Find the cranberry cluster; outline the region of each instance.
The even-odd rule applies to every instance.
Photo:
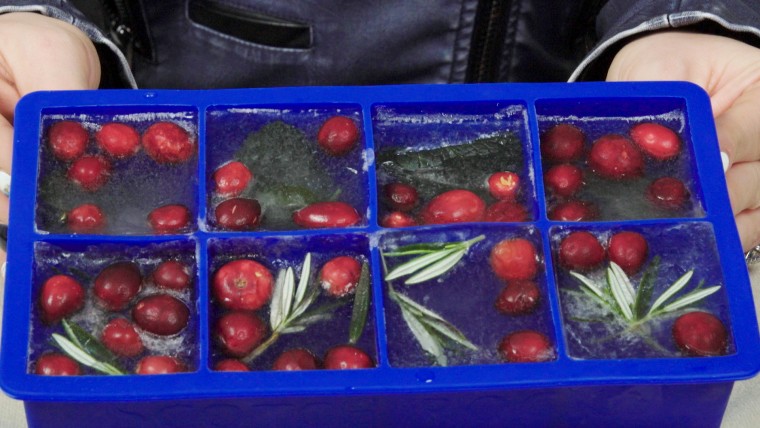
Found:
[[[186,363],[178,356],[147,350],[144,340],[167,340],[181,334],[189,324],[192,304],[188,300],[193,288],[192,268],[183,262],[174,259],[162,261],[146,278],[142,276],[140,266],[130,261],[112,263],[103,269],[93,278],[78,278],[65,274],[58,274],[48,277],[41,286],[38,298],[38,312],[41,320],[50,328],[56,327],[64,318],[68,319],[77,315],[86,305],[86,299],[91,299],[95,311],[102,312],[108,321],[94,335],[121,363],[130,364],[137,360],[133,367],[136,374],[174,373],[188,370]],[[49,375],[68,375],[81,374],[82,370],[76,361],[59,352],[48,352],[39,357],[35,364],[34,373]],[[91,284],[89,291],[83,284]]]
[[[102,189],[114,173],[112,162],[134,157],[142,148],[151,159],[160,164],[176,164],[188,161],[196,153],[196,144],[193,137],[183,128],[172,122],[156,122],[149,126],[141,136],[133,126],[123,123],[113,122],[102,125],[94,132],[95,148],[89,149],[91,137],[89,132],[82,123],[70,119],[53,123],[48,132],[48,148],[57,161],[67,163],[67,178],[86,193],[93,193]],[[161,234],[182,233],[189,227],[191,215],[187,207],[179,204],[168,204],[154,209],[147,217],[147,221],[154,233]],[[106,227],[108,221],[101,207],[93,203],[85,203],[72,208],[65,216],[66,225],[72,233],[99,233]]]

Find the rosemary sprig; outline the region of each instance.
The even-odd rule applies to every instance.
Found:
[[[638,287],[634,288],[629,278],[618,264],[611,262],[605,273],[606,283],[601,285],[591,279],[577,272],[571,271],[570,275],[577,279],[582,286],[581,290],[598,302],[623,319],[630,326],[634,326],[650,320],[660,315],[670,313],[704,299],[718,291],[721,286],[714,286],[702,289],[703,280],[691,291],[674,300],[675,296],[687,286],[694,274],[693,269],[685,273],[674,282],[649,306],[654,289],[654,284],[660,261],[660,257],[655,257],[643,275]]]
[[[111,352],[101,344],[99,340],[75,323],[63,319],[62,324],[68,337],[55,333],[52,334],[52,338],[56,345],[67,355],[78,362],[84,365],[92,368],[102,373],[112,375],[122,375],[126,373],[115,363],[115,358]]]
[[[352,310],[352,315],[349,330],[349,344],[356,344],[361,337],[366,324],[370,298],[370,287],[369,268],[367,263],[363,263],[358,283],[355,292]]]
[[[409,276],[403,283],[410,285],[420,283],[435,278],[444,274],[454,267],[474,244],[485,239],[485,235],[480,235],[472,239],[460,242],[419,244],[414,244],[398,248],[396,250],[382,253],[383,257],[398,257],[414,255],[417,256],[397,266],[386,274],[385,281],[391,281],[405,276]]]

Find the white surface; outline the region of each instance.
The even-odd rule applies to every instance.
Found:
[[[750,380],[736,382],[733,391],[722,425],[723,428],[749,428],[760,427],[760,375]],[[13,400],[0,392],[0,428],[27,428],[22,402]],[[760,264],[749,270],[752,281],[756,312],[760,314]],[[0,293],[0,316],[2,309],[3,293]]]

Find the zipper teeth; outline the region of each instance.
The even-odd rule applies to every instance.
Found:
[[[494,80],[493,70],[498,61],[497,51],[499,39],[503,36],[500,25],[504,18],[507,0],[482,0],[476,13],[476,20],[475,24],[477,27],[472,41],[471,54],[472,59],[469,68],[469,81],[477,82],[481,82]]]

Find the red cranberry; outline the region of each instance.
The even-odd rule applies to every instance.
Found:
[[[142,329],[151,333],[164,336],[174,335],[182,330],[187,326],[189,318],[189,310],[183,302],[172,296],[164,294],[159,294],[145,297],[138,301],[132,310],[132,317],[138,326]]]
[[[578,160],[582,157],[585,138],[585,136],[581,130],[574,126],[569,124],[558,124],[545,133],[541,139],[541,152],[544,159],[551,162],[570,162]]]
[[[536,307],[538,303],[540,295],[539,289],[534,281],[515,281],[508,284],[499,295],[495,304],[497,309],[503,313],[510,315],[517,315],[531,313]]]
[[[664,126],[654,123],[642,123],[633,127],[630,131],[630,136],[642,151],[653,158],[661,161],[671,159],[675,157],[679,154],[681,146],[681,140],[675,132]]]
[[[678,210],[684,207],[690,196],[689,192],[684,184],[681,180],[671,177],[663,177],[652,182],[649,186],[646,193],[647,198],[654,204],[662,209],[671,210]]]
[[[390,183],[385,185],[383,189],[387,204],[394,210],[405,212],[411,211],[414,208],[418,201],[418,192],[413,186],[402,183]]]
[[[553,346],[547,337],[541,333],[529,330],[523,330],[511,334],[505,337],[501,342],[499,346],[499,352],[506,361],[519,363],[526,362],[541,362],[553,360],[555,357]]]
[[[605,249],[594,235],[586,231],[575,231],[563,238],[559,247],[559,258],[562,265],[571,270],[586,271],[592,270],[600,265],[605,260]]]
[[[643,173],[643,162],[642,155],[634,144],[624,136],[612,134],[601,137],[593,143],[589,157],[589,164],[592,170],[600,176],[608,179],[617,180],[635,178],[640,177]]]
[[[83,189],[90,192],[98,191],[107,181],[111,171],[111,165],[106,159],[100,156],[82,156],[74,161],[71,165],[68,171],[68,179],[77,184]]]
[[[423,209],[420,215],[422,224],[446,224],[451,223],[474,222],[482,221],[485,215],[485,202],[473,192],[466,190],[458,189],[445,192],[433,198]]]
[[[681,316],[675,321],[672,329],[672,333],[677,346],[683,352],[688,355],[697,356],[716,356],[725,354],[727,351],[728,339],[728,333],[723,323],[718,318],[711,314],[704,312],[697,311],[687,313]]]
[[[56,123],[50,127],[48,134],[49,147],[56,158],[63,161],[71,161],[83,155],[86,149],[87,142],[89,137],[88,133],[80,123],[72,121],[62,121]]]
[[[130,302],[140,291],[142,280],[140,272],[138,268],[134,263],[128,262],[118,262],[107,267],[99,273],[95,280],[93,292],[101,304],[109,311],[120,311],[126,308]]]
[[[161,263],[152,274],[153,283],[158,287],[180,291],[189,288],[191,281],[190,270],[184,263],[174,260],[169,260]]]
[[[323,368],[328,369],[358,369],[375,367],[371,358],[363,351],[355,346],[347,345],[340,345],[332,348],[328,350],[324,358]]]
[[[537,254],[533,243],[523,238],[503,239],[492,248],[489,261],[492,269],[499,278],[506,280],[529,280],[535,278],[538,268]]]
[[[152,356],[146,356],[139,361],[135,370],[136,374],[145,375],[168,374],[183,372],[187,370],[184,364],[174,357],[161,355],[156,355]]]
[[[260,225],[261,217],[261,207],[258,201],[254,199],[240,198],[233,198],[224,201],[217,205],[215,212],[216,224],[223,229],[240,231],[243,230],[251,230],[255,229]]]
[[[300,348],[296,348],[283,352],[275,361],[272,368],[273,370],[286,371],[309,370],[313,370],[318,368],[318,363],[316,357],[308,351]]]
[[[238,311],[233,311],[225,314],[218,319],[215,328],[215,338],[220,344],[224,353],[233,357],[242,357],[248,354],[256,348],[263,340],[267,332],[266,326],[262,320],[256,315],[250,312]]]
[[[80,283],[70,276],[58,274],[53,276],[46,280],[41,289],[39,299],[42,318],[45,323],[52,324],[79,311],[84,305],[85,292]]]
[[[583,185],[583,174],[580,168],[569,164],[560,164],[549,169],[544,176],[544,180],[546,188],[555,195],[562,197],[569,197],[574,195],[580,190]]]
[[[390,213],[389,213],[382,218],[381,223],[381,227],[392,228],[411,227],[417,225],[417,221],[410,215],[403,212],[395,211]]]
[[[171,122],[159,122],[150,126],[145,132],[142,137],[142,143],[145,149],[146,153],[158,163],[181,163],[186,161],[195,153],[195,144],[188,132],[181,127]]]
[[[222,196],[227,197],[239,196],[245,189],[253,177],[252,173],[242,162],[236,161],[232,161],[222,166],[215,171],[213,175],[213,179],[215,183],[217,193]]]
[[[352,257],[346,256],[340,256],[332,259],[325,264],[319,274],[319,281],[323,289],[330,295],[337,297],[341,297],[354,292],[355,288],[358,283],[361,272],[361,265],[359,261]]]
[[[515,200],[520,189],[520,179],[518,175],[513,172],[505,171],[491,174],[487,180],[489,192],[495,199],[513,201]]]
[[[103,229],[105,222],[105,216],[98,206],[93,204],[83,204],[74,208],[66,214],[67,228],[74,233],[95,233]]]
[[[336,228],[349,227],[358,224],[361,218],[357,211],[351,206],[342,202],[318,202],[305,207],[297,211],[293,215],[293,222],[297,225],[302,227],[311,229],[318,228]]]
[[[234,359],[227,359],[220,361],[214,366],[214,370],[218,371],[233,372],[246,372],[250,371],[249,367],[244,363],[238,360]]]
[[[82,374],[80,368],[76,361],[65,355],[57,353],[49,353],[41,356],[35,363],[35,374],[39,375],[56,376],[74,376]]]
[[[623,231],[612,236],[609,241],[608,250],[610,261],[619,265],[628,276],[632,275],[639,271],[646,259],[648,252],[648,245],[646,240],[640,233],[629,231]]]
[[[273,287],[273,277],[267,268],[253,260],[242,259],[229,262],[223,266],[214,274],[212,288],[214,296],[221,305],[230,309],[256,310],[264,306],[270,299]]]
[[[328,153],[334,156],[342,155],[348,152],[356,145],[359,133],[356,125],[352,119],[342,116],[335,116],[325,121],[318,132],[317,139],[319,146]]]
[[[558,204],[551,208],[548,214],[549,219],[556,221],[578,222],[589,221],[597,218],[598,214],[598,211],[595,205],[589,202],[574,200],[570,200]]]
[[[528,220],[528,213],[524,206],[518,203],[504,200],[505,201],[498,201],[491,205],[486,209],[484,221],[489,222],[523,222]]]
[[[179,204],[172,204],[159,207],[150,212],[148,216],[148,221],[154,233],[159,234],[173,234],[186,232],[190,226],[190,222],[191,214],[189,210],[186,206]]]
[[[132,324],[124,318],[115,318],[108,323],[104,328],[101,335],[102,343],[112,352],[118,356],[127,357],[133,357],[138,355],[143,352],[144,348],[142,340]]]
[[[96,141],[101,148],[103,150],[111,156],[117,158],[125,158],[133,155],[140,149],[139,135],[135,129],[128,125],[120,123],[109,123],[102,126],[95,136]]]

